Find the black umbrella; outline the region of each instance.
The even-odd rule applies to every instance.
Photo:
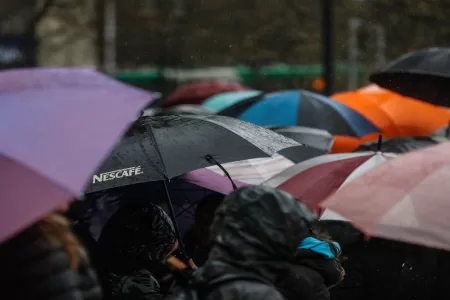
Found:
[[[384,140],[380,140],[364,144],[357,148],[354,152],[367,151],[380,151],[394,153],[404,153],[420,149],[438,144],[442,142],[448,141],[448,139],[440,137],[400,137]]]
[[[215,114],[215,112],[204,107],[200,105],[186,104],[182,105],[179,105],[175,106],[165,109],[163,109],[156,113],[155,116],[174,115],[210,115]]]
[[[410,53],[404,55],[390,63],[386,67],[370,76],[370,80],[382,87],[406,96],[418,99],[437,105],[446,106],[450,106],[450,48],[430,48]]]
[[[228,162],[270,156],[283,149],[301,145],[270,130],[242,121],[227,117],[211,115],[207,116],[185,115],[182,116],[142,117],[136,121],[93,177],[91,185],[87,189],[86,193],[127,185],[151,181],[163,181],[169,198],[166,181],[190,171],[216,164],[227,174],[220,164]],[[174,213],[169,200],[168,205],[172,216],[175,221]]]
[[[334,138],[330,133],[324,130],[314,128],[297,126],[276,126],[268,128],[284,136],[292,139],[306,146],[306,149],[290,148],[284,149],[278,152],[292,161],[296,163],[321,155],[329,153],[333,144]]]
[[[168,180],[193,170],[223,163],[261,157],[269,157],[283,149],[296,146],[303,148],[301,144],[280,135],[270,130],[242,121],[227,117],[213,115],[207,116],[184,115],[179,116],[141,117],[131,128],[99,169],[87,191],[92,192],[132,184],[151,181]]]

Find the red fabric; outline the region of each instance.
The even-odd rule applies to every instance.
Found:
[[[289,193],[306,205],[320,216],[321,211],[318,205],[339,188],[351,173],[362,164],[372,157],[372,155],[368,155],[366,156],[361,156],[344,159],[318,165],[303,171],[281,184],[278,188]]]
[[[321,204],[351,221],[359,228],[370,235],[438,248],[450,250],[450,203],[449,199],[450,191],[450,143],[443,144],[404,154],[369,171],[342,188],[335,194]]]
[[[178,88],[172,93],[168,95],[162,104],[163,107],[168,107],[183,104],[201,104],[205,100],[210,97],[217,94],[234,91],[248,90],[249,88],[240,84],[236,82],[222,81],[200,81],[184,85]]]

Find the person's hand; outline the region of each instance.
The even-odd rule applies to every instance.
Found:
[[[188,259],[188,264],[190,268],[195,270],[196,269],[198,268],[191,258]]]

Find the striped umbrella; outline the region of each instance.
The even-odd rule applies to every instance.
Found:
[[[224,167],[230,175],[232,179],[249,184],[253,184],[255,185],[260,184],[269,178],[294,165],[293,162],[280,155],[275,154],[272,158],[261,158],[245,160],[223,164]],[[224,176],[225,175],[218,166],[214,166],[206,168]]]
[[[318,214],[322,213],[319,207],[320,203],[344,185],[373,168],[396,156],[395,154],[376,152],[357,152],[359,153],[332,154],[316,157],[295,165],[287,169],[264,182],[263,185],[269,186],[283,190],[289,193],[307,205]]]

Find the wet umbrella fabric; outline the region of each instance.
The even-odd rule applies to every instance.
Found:
[[[416,98],[435,105],[446,106],[450,106],[450,90],[449,86],[450,82],[450,48],[430,48],[405,54],[392,62],[384,68],[370,76],[370,80],[382,87],[412,98]]]
[[[285,127],[282,126],[278,127],[268,127],[272,130],[282,135],[292,139],[306,146],[306,150],[298,151],[300,149],[285,149],[279,152],[282,155],[294,162],[298,163],[311,158],[329,153],[333,145],[334,137],[326,131],[314,128],[295,126],[287,126]]]
[[[214,95],[222,93],[231,91],[235,91],[248,90],[248,88],[244,86],[239,83],[230,81],[218,81],[204,81],[196,82],[184,85],[178,88],[172,93],[167,96],[162,103],[162,107],[166,107],[183,104],[200,104],[210,97]]]
[[[78,68],[36,68],[0,72],[0,185],[1,211],[0,242],[60,206],[67,203],[80,195],[89,177],[109,151],[122,133],[152,99],[152,94],[123,84],[90,69]]]
[[[364,174],[339,190],[338,192],[322,203],[322,206],[353,222],[355,226],[370,235],[435,248],[450,250],[450,224],[448,216],[450,209],[450,203],[447,198],[450,193],[449,177],[450,173],[450,141],[420,150],[404,154]]]
[[[359,113],[351,108],[324,96],[303,90],[296,91],[285,91],[253,97],[238,103],[218,113],[220,115],[228,116],[237,118],[262,126],[300,126],[316,128],[324,130],[336,135],[344,135],[361,137],[370,133],[379,132],[379,129]]]
[[[325,155],[311,159],[295,165],[267,180],[263,185],[269,186],[283,190],[289,193],[297,199],[304,203],[311,209],[320,215],[323,211],[319,208],[319,204],[342,186],[354,179],[360,176],[369,170],[378,166],[395,157],[395,154],[376,152],[360,152],[358,153],[336,154]]]
[[[206,100],[202,105],[206,108],[212,110],[216,112],[222,111],[230,106],[249,98],[258,96],[262,94],[262,91],[252,90],[246,91],[239,91],[222,93],[211,97]]]
[[[205,158],[208,154],[220,164],[228,162],[260,157],[270,156],[283,149],[291,147],[302,147],[299,143],[264,128],[242,121],[217,115],[205,116],[184,115],[180,116],[147,117],[140,118],[116,147],[108,158],[93,177],[92,183],[86,192],[91,192],[121,186],[151,181],[167,180],[193,170],[210,166],[215,163]]]
[[[381,151],[393,153],[404,153],[432,146],[443,142],[448,141],[448,139],[439,137],[400,137],[381,141],[382,142],[380,146],[378,142],[372,142],[364,144],[359,147],[355,150],[356,152],[363,151]]]

